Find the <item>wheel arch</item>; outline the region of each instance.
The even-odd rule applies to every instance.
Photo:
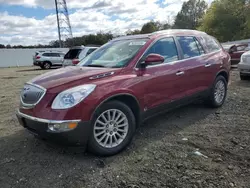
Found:
[[[42,62],[45,63],[50,63],[48,64],[52,65],[52,62],[51,62],[47,60],[46,60]]]
[[[228,84],[229,81],[229,73],[225,70],[221,70],[217,73],[216,78],[219,76],[223,76],[226,80]]]
[[[136,97],[134,95],[127,93],[120,93],[111,96],[101,101],[97,107],[94,110],[91,116],[91,119],[93,119],[95,113],[98,108],[104,104],[110,101],[114,101],[115,100],[123,103],[127,105],[132,111],[135,117],[136,121],[136,125],[138,126],[140,124],[141,120],[141,109],[140,104]]]

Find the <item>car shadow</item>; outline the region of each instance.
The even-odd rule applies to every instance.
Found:
[[[87,174],[94,171],[99,168],[103,168],[117,160],[117,158],[122,158],[127,156],[134,152],[140,152],[145,147],[152,142],[161,140],[169,135],[175,134],[203,119],[216,110],[207,108],[200,102],[190,105],[173,110],[173,111],[156,116],[148,120],[141,125],[136,132],[135,137],[131,145],[121,153],[112,157],[104,157],[100,158],[84,152],[84,150],[63,147],[48,143],[38,139],[36,139],[25,130],[22,130],[14,134],[0,138],[0,183],[2,178],[2,182],[6,183],[15,179],[25,178],[28,181],[23,183],[32,187],[46,181],[47,186],[51,183],[55,183],[54,180],[70,176],[79,178],[79,175]]]

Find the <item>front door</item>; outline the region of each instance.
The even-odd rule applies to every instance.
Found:
[[[144,87],[143,102],[144,100],[144,109],[152,109],[159,106],[181,98],[185,96],[185,92],[182,89],[183,84],[185,81],[185,71],[182,63],[179,62],[179,56],[177,48],[175,42],[174,38],[170,37],[166,37],[160,39],[154,43],[144,55],[142,58],[143,59],[152,53],[162,55],[165,59],[164,63],[158,65],[154,65],[148,66],[144,69],[138,69],[136,74],[142,77],[140,82]]]

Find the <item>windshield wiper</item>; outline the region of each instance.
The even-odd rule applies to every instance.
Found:
[[[86,66],[91,67],[104,67],[106,66],[94,64],[90,64]]]

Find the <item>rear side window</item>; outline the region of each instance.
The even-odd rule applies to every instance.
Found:
[[[59,53],[51,53],[50,56],[53,57],[60,57]]]
[[[208,53],[214,52],[220,50],[221,48],[217,41],[212,37],[210,36],[204,36],[202,37],[203,39],[204,44],[207,46]]]
[[[145,57],[152,53],[158,54],[164,57],[165,59],[164,63],[166,63],[176,61],[178,60],[178,54],[176,45],[173,37],[168,37],[159,40],[151,46],[149,50],[145,53],[144,57]]]
[[[92,53],[92,52],[96,50],[97,49],[89,49],[86,55],[88,55]]]
[[[180,37],[176,37],[182,49],[184,58],[185,59],[198,56],[201,55],[200,49],[199,48],[197,44],[198,41],[193,37],[187,36],[182,36]]]
[[[49,53],[44,53],[43,56],[50,57],[51,57],[51,54]]]
[[[78,58],[78,56],[82,50],[83,49],[70,49],[67,53],[64,58],[67,59],[71,59]]]

